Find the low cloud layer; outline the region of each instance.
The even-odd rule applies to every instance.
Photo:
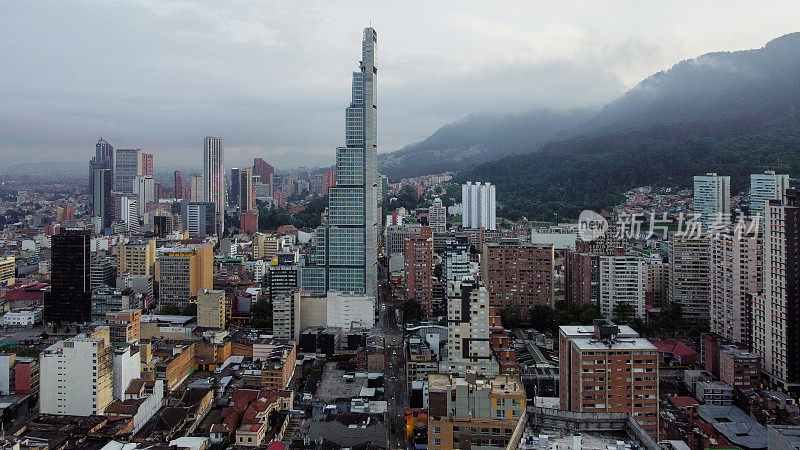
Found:
[[[92,154],[95,140],[101,135],[117,147],[140,147],[155,154],[157,166],[199,166],[203,136],[213,134],[225,137],[227,165],[243,164],[259,155],[279,167],[332,164],[334,148],[343,142],[343,111],[349,100],[350,73],[358,67],[361,29],[372,22],[379,34],[379,144],[382,152],[422,139],[442,125],[472,112],[517,112],[544,107],[560,109],[604,105],[649,74],[705,52],[760,47],[770,39],[795,30],[800,7],[795,1],[772,3],[769,8],[747,2],[675,2],[660,6],[634,1],[578,2],[547,6],[532,2],[387,2],[137,1],[100,0],[68,2],[5,2],[0,8],[0,22],[5,38],[0,41],[3,66],[0,76],[0,149],[6,164],[52,160],[86,161]]]

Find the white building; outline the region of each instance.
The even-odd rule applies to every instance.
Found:
[[[131,346],[115,349],[113,357],[113,372],[114,376],[113,385],[113,395],[114,399],[123,399],[125,391],[133,380],[140,377],[141,367],[141,357],[138,351],[133,352]]]
[[[766,171],[762,174],[750,174],[750,203],[749,205],[751,217],[759,217],[759,224],[762,228],[764,224],[765,205],[767,200],[781,200],[785,194],[786,190],[789,186],[789,175],[785,174],[776,174],[775,171]]]
[[[601,256],[599,262],[600,283],[599,288],[599,300],[601,313],[606,319],[614,317],[615,308],[622,303],[626,303],[632,306],[636,317],[645,319],[645,298],[647,273],[646,266],[646,261],[642,258],[630,255],[623,256]]]
[[[193,174],[190,180],[190,195],[189,200],[192,202],[200,202],[204,201],[204,178],[202,174]]]
[[[725,224],[730,222],[730,176],[720,176],[715,173],[707,173],[706,175],[698,176],[694,176],[694,191],[693,196],[695,221],[701,224],[703,230],[708,230],[711,225],[719,224],[721,220]]]
[[[151,202],[155,201],[155,189],[154,180],[152,175],[141,175],[134,178],[133,183],[133,195],[135,195],[140,206],[139,216],[142,216],[146,209],[146,205]]]
[[[83,335],[57,342],[46,349],[40,354],[40,413],[47,414],[85,416],[102,413],[113,398],[113,367],[111,346],[102,338],[90,338]]]
[[[24,308],[11,311],[7,313],[3,316],[3,324],[6,326],[12,326],[31,327],[36,324],[42,322],[43,316],[43,308],[39,307],[37,308]]]
[[[463,228],[474,229],[484,228],[488,230],[496,230],[496,211],[495,186],[490,183],[483,183],[479,182],[475,183],[469,181],[462,186],[462,224]]]
[[[442,360],[440,364],[440,372],[463,376],[469,373],[475,373],[481,377],[493,377],[499,373],[499,365],[493,356],[489,340],[489,315],[488,292],[485,286],[479,286],[475,279],[467,278],[459,282],[448,282],[447,291],[448,296],[447,311],[448,327],[447,350],[447,358]]]
[[[106,408],[105,415],[112,417],[131,417],[133,420],[133,434],[137,433],[154,416],[163,405],[164,380],[151,380],[135,379],[130,382],[128,387],[124,391],[124,398],[115,400]],[[132,410],[131,406],[135,406],[135,411]]]
[[[224,210],[226,203],[226,188],[224,162],[224,147],[222,137],[214,136],[209,136],[204,138],[204,153],[203,188],[204,201],[214,203],[216,208],[216,221],[218,225],[217,229],[220,235],[224,230]]]
[[[14,367],[16,355],[12,353],[7,353],[5,354],[0,354],[0,395],[10,395],[14,393],[15,389]]]
[[[441,198],[437,197],[433,199],[432,205],[429,209],[429,218],[428,220],[432,233],[446,233],[446,220],[447,214],[446,209],[443,205]]]
[[[375,323],[375,301],[374,297],[347,294],[329,290],[326,297],[316,297],[301,295],[300,291],[292,294],[280,295],[273,299],[273,334],[278,338],[299,340],[300,333],[309,326],[339,327],[345,330],[349,330],[354,327],[362,327],[371,328]]]

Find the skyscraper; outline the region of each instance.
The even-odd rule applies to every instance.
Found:
[[[154,166],[154,161],[153,154],[142,153],[142,171],[141,175],[148,175],[153,176]]]
[[[173,197],[177,199],[183,198],[183,183],[182,174],[180,170],[174,170],[174,193]]]
[[[141,149],[117,149],[115,154],[114,185],[114,191],[126,194],[133,194],[134,190],[133,181],[136,176],[142,175],[142,154]]]
[[[377,69],[375,65],[375,54],[377,42],[377,34],[373,28],[366,28],[363,35],[360,71],[353,73],[351,105],[346,109],[345,126],[346,146],[337,148],[336,154],[337,186],[329,189],[329,212],[325,232],[327,238],[321,239],[327,247],[325,262],[328,278],[328,289],[333,290],[375,296],[377,289],[377,190],[376,170],[377,148]]]
[[[489,183],[473,183],[469,181],[462,186],[462,192],[463,224],[464,228],[477,229],[484,228],[488,230],[496,230],[496,212],[495,187]]]
[[[248,167],[239,169],[239,180],[237,184],[239,191],[237,196],[239,211],[241,213],[253,211],[255,202],[253,182],[252,169]]]
[[[231,170],[231,185],[230,196],[227,200],[233,205],[239,206],[240,180],[240,169],[237,167],[232,167]]]
[[[759,217],[759,226],[763,227],[764,223],[765,206],[766,200],[781,200],[789,186],[789,176],[785,174],[776,174],[775,171],[766,171],[762,174],[750,174],[750,217]]]
[[[95,184],[97,170],[108,169],[113,181],[114,159],[114,148],[106,141],[101,137],[96,144],[96,153],[90,162],[89,185],[89,190],[92,195],[92,203],[91,208],[93,216],[97,216],[102,217],[102,214],[95,210],[94,201]]]
[[[101,228],[105,228],[110,227],[114,219],[114,210],[112,193],[113,181],[112,170],[108,168],[98,168],[93,171],[92,195],[93,201],[93,216],[101,218]]]
[[[274,167],[266,162],[261,158],[254,158],[253,163],[253,175],[260,176],[260,184],[270,185],[270,195],[273,188]]]
[[[214,203],[216,208],[216,218],[218,225],[217,229],[221,235],[224,230],[224,212],[226,200],[226,188],[224,164],[224,149],[222,137],[217,137],[209,136],[204,138],[204,170],[203,174],[204,190],[204,201]]]
[[[669,303],[681,305],[681,321],[686,324],[691,325],[702,323],[708,323],[710,312],[711,281],[711,255],[710,238],[709,234],[693,235],[689,233],[671,233],[669,239],[669,259],[671,266],[669,277]]]
[[[708,230],[711,225],[718,224],[726,224],[730,222],[730,176],[720,176],[716,173],[708,173],[705,175],[694,177],[694,193],[693,193],[695,221],[700,223],[704,231]]]
[[[90,248],[91,234],[82,228],[67,228],[59,234],[52,236],[52,246],[51,261],[52,267],[51,290],[45,297],[44,320],[51,323],[82,323],[91,321],[91,252]]]

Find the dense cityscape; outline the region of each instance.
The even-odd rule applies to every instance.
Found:
[[[595,135],[574,138],[563,133],[541,152],[541,166],[513,154],[482,160],[453,163],[443,147],[435,165],[414,146],[379,156],[378,30],[364,27],[353,78],[338,80],[347,96],[342,146],[331,143],[333,166],[291,167],[267,151],[236,167],[226,161],[226,136],[197,136],[195,150],[180,155],[184,165],[160,164],[157,152],[122,147],[109,135],[84,143],[95,150],[77,177],[65,171],[0,174],[0,404],[3,448],[16,450],[263,449],[800,449],[800,162],[797,91],[788,90],[786,111],[759,134],[741,115],[701,137],[657,128],[632,139],[629,129],[596,145],[615,147],[608,160],[579,159],[559,147],[591,146]],[[725,143],[733,149],[748,141],[765,153],[750,160],[720,157],[705,164],[720,148],[709,141],[722,128],[747,128]],[[667,153],[681,142],[701,149],[683,161],[629,163],[619,158],[629,145],[646,158],[655,147]],[[537,173],[559,167],[551,176],[576,177],[561,186]],[[793,59],[800,62],[800,36],[793,34]],[[609,181],[611,171],[627,171],[629,178]]]

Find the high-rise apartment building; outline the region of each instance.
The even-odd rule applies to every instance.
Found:
[[[658,259],[648,261],[647,270],[646,287],[646,304],[653,307],[662,308],[667,306],[668,299],[670,264]]]
[[[200,327],[221,330],[225,329],[225,290],[211,290],[202,288],[197,290],[197,325]]]
[[[87,230],[76,228],[66,228],[59,234],[52,236],[51,253],[51,291],[45,295],[44,321],[51,323],[82,323],[91,321],[91,235]]]
[[[796,189],[788,189],[783,200],[770,200],[766,202],[763,242],[764,258],[764,287],[762,296],[756,296],[752,305],[753,341],[754,351],[763,358],[763,367],[766,385],[797,395],[800,389],[800,326],[796,326],[800,320],[800,195]]]
[[[117,245],[118,259],[119,259],[118,268],[119,274],[142,275],[148,276],[154,274],[154,267],[156,260],[156,239],[147,239],[145,240],[133,241],[126,243]]]
[[[158,256],[159,288],[159,304],[175,306],[179,308],[184,308],[192,298],[196,296],[199,288],[213,289],[213,248],[210,244],[197,246],[167,249]]]
[[[576,305],[580,306],[598,303],[599,297],[600,276],[599,271],[599,255],[590,252],[590,242],[577,242],[575,251],[568,248],[564,251],[564,271],[565,305]]]
[[[694,176],[694,191],[693,196],[695,221],[701,224],[702,230],[707,231],[712,225],[724,225],[730,222],[730,176],[720,176],[715,173],[707,173],[706,175],[698,176]]]
[[[658,431],[659,409],[658,367],[659,359],[657,347],[646,339],[641,338],[628,327],[618,327],[609,321],[603,319],[595,321],[593,329],[587,327],[559,326],[559,361],[561,409],[578,412],[628,412],[653,437],[657,439]]]
[[[336,178],[335,171],[331,170],[326,170],[321,177],[321,181],[322,195],[327,197],[329,189],[336,186]]]
[[[468,378],[456,378],[449,374],[431,374],[429,378],[428,437],[428,448],[433,450],[458,449],[487,450],[501,448],[516,448],[519,442],[518,429],[526,420],[526,391],[518,376],[501,375],[484,379]]]
[[[238,208],[240,213],[254,211],[255,205],[255,192],[253,184],[253,176],[252,169],[248,167],[239,169],[239,180],[237,184],[239,191],[236,196]]]
[[[523,316],[527,316],[534,305],[541,305],[553,307],[554,297],[553,275],[554,261],[554,249],[552,245],[520,243],[516,241],[505,242],[484,244],[481,258],[481,275],[489,294],[489,306],[499,308],[514,306],[521,308]]]
[[[226,188],[224,164],[224,146],[222,137],[209,136],[204,138],[203,201],[215,203],[216,212],[215,210],[218,233],[221,235],[224,230],[224,211],[226,204]]]
[[[747,316],[749,304],[748,294],[758,294],[763,288],[763,242],[761,232],[754,229],[748,230],[746,225],[738,224],[711,236],[711,292],[710,325],[711,331],[733,342],[745,344],[748,340],[751,329]]]
[[[180,170],[174,170],[174,191],[173,198],[178,199],[183,199],[183,179],[182,174]]]
[[[448,325],[447,358],[442,360],[439,371],[464,376],[468,373],[475,373],[481,376],[490,377],[499,374],[499,364],[493,356],[490,344],[490,330],[489,293],[484,286],[480,286],[474,278],[466,278],[461,281],[448,283],[448,292],[447,315]]]
[[[444,251],[442,255],[442,277],[444,297],[446,299],[448,282],[458,282],[462,281],[464,277],[469,277],[477,274],[473,274],[472,265],[470,258],[470,245],[466,236],[460,236],[447,240]]]
[[[346,109],[345,126],[346,146],[337,148],[336,155],[337,186],[329,189],[329,202],[327,222],[324,228],[316,233],[325,247],[315,251],[317,263],[324,262],[327,271],[328,289],[337,291],[375,296],[377,291],[377,275],[378,189],[376,176],[377,142],[377,69],[375,65],[375,55],[377,43],[377,34],[373,28],[366,28],[363,35],[360,71],[353,73],[351,105]]]
[[[711,278],[711,253],[710,238],[708,234],[693,234],[687,233],[671,233],[669,239],[669,261],[671,266],[669,277],[669,302],[681,305],[681,321],[686,325],[708,323],[710,314]]]
[[[601,314],[606,318],[610,319],[615,317],[616,307],[623,303],[631,306],[635,317],[645,319],[646,262],[643,258],[632,255],[622,255],[618,256],[601,256],[599,260],[599,301]]]
[[[141,322],[142,310],[137,308],[122,309],[124,310],[106,312],[105,320],[110,332],[110,341],[112,344],[121,343],[135,343],[140,340]]]
[[[419,236],[410,236],[406,238],[405,267],[406,299],[419,302],[426,317],[431,317],[433,313],[433,240],[431,229],[427,227],[423,227]]]
[[[447,232],[446,221],[446,209],[443,205],[442,201],[440,197],[433,198],[432,206],[429,209],[429,216],[428,220],[429,226],[434,234],[439,234]]]
[[[130,194],[134,193],[134,178],[143,174],[142,169],[142,154],[141,149],[117,149],[115,155],[114,182],[114,190],[119,193]]]
[[[142,153],[142,171],[141,175],[149,176],[153,177],[154,167],[154,161],[153,154]]]
[[[754,219],[758,217],[759,226],[763,227],[764,223],[765,205],[767,200],[781,200],[784,196],[786,191],[789,187],[789,176],[786,174],[778,174],[774,171],[766,171],[762,174],[750,174],[750,204],[749,202],[750,216]]]
[[[102,415],[106,407],[113,399],[113,353],[110,340],[104,337],[90,337],[81,335],[60,341],[44,350],[40,356],[40,413],[48,414],[79,416]]]
[[[93,204],[93,215],[100,218],[100,226],[104,229],[112,225],[114,218],[114,207],[112,191],[113,187],[113,173],[111,169],[101,168],[93,170],[93,175],[94,179],[92,185],[93,190],[92,194]]]
[[[483,183],[479,182],[475,183],[469,181],[462,186],[462,220],[464,228],[473,229],[477,229],[484,228],[488,230],[496,230],[496,211],[495,186],[490,183]]]

